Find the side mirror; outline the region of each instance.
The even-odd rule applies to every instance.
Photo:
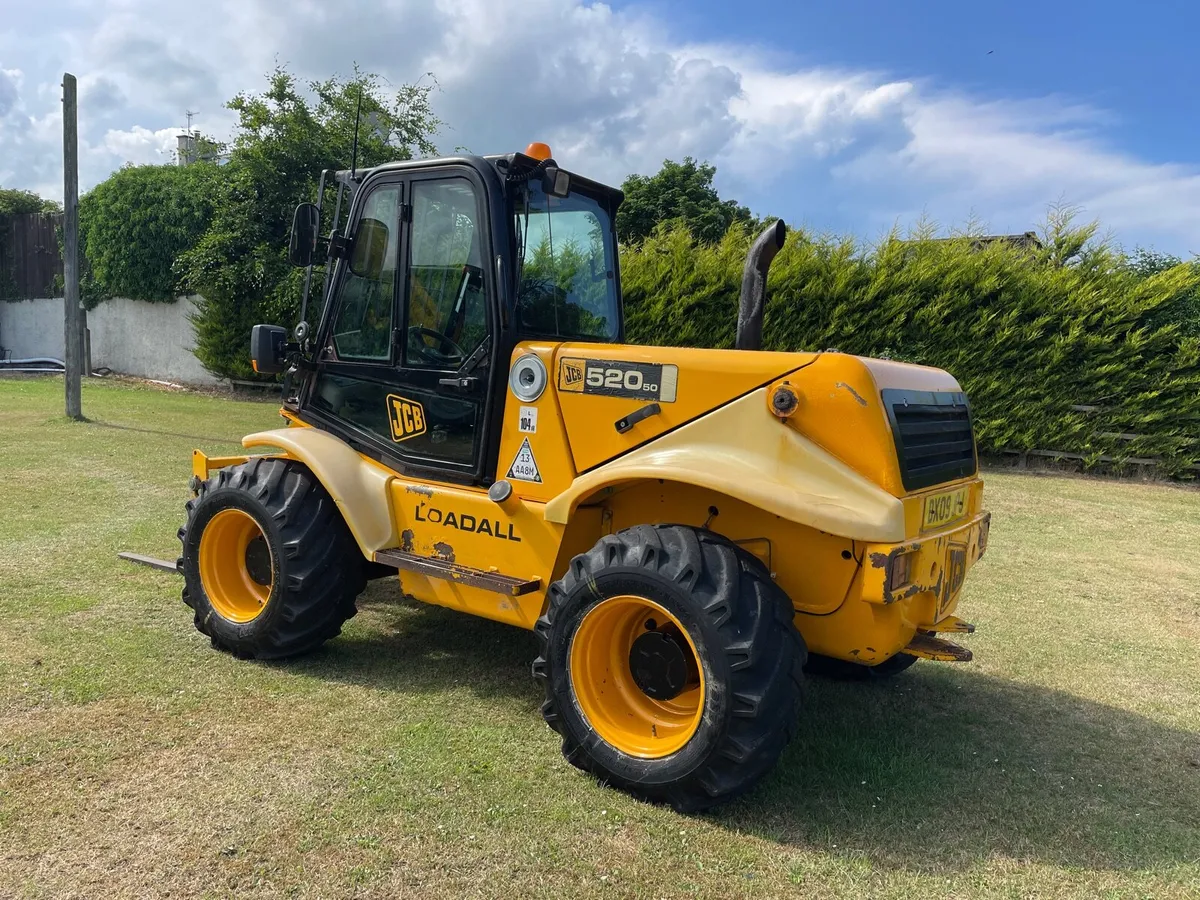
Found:
[[[289,247],[289,260],[295,267],[306,267],[311,265],[315,254],[319,225],[319,211],[313,203],[301,203],[295,209]]]
[[[266,324],[253,325],[251,336],[251,360],[254,371],[259,374],[276,374],[283,371],[285,360],[286,331],[283,327]]]
[[[349,263],[350,270],[354,275],[373,280],[378,280],[383,270],[390,237],[387,225],[377,219],[363,218],[359,221],[354,235]]]

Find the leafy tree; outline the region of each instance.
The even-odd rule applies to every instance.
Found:
[[[1126,269],[1140,279],[1144,279],[1168,270],[1184,262],[1181,258],[1172,254],[1159,252],[1152,249],[1137,247],[1126,261]]]
[[[55,201],[44,199],[32,191],[0,188],[0,222],[14,215],[34,213],[57,213],[62,211],[61,205]]]
[[[240,94],[227,104],[238,116],[237,129],[217,184],[212,221],[195,246],[181,255],[176,267],[184,287],[202,296],[194,322],[197,340],[196,355],[211,372],[226,377],[253,377],[248,358],[249,332],[254,323],[294,324],[298,311],[302,273],[289,265],[286,256],[292,215],[296,202],[315,199],[321,169],[350,169],[356,109],[361,95],[362,124],[359,135],[359,168],[436,152],[430,138],[440,124],[430,109],[430,86],[404,85],[391,96],[385,95],[378,77],[356,71],[350,80],[334,78],[309,85],[311,96],[299,88],[294,77],[280,67],[269,78],[268,89],[260,95]]]
[[[658,173],[652,176],[630,175],[622,185],[625,199],[617,214],[617,231],[621,242],[637,244],[649,237],[662,222],[681,222],[700,243],[711,244],[721,240],[732,224],[739,223],[752,227],[757,223],[749,209],[732,200],[721,200],[712,183],[717,168],[706,163],[698,163],[691,157],[686,157],[681,164],[667,159]]]
[[[178,256],[195,245],[210,223],[220,168],[211,163],[197,163],[186,167],[162,165],[127,166],[117,171],[80,200],[80,239],[94,279],[108,294],[152,302],[172,301],[178,292],[173,266]]]
[[[1124,268],[1140,282],[1182,266],[1200,277],[1200,258],[1187,262],[1174,255],[1138,247],[1126,261]],[[1200,338],[1200,285],[1181,294],[1173,303],[1159,311],[1152,319],[1152,325],[1177,325],[1182,335]]]

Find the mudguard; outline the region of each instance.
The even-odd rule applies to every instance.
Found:
[[[395,520],[390,504],[390,483],[396,476],[386,468],[364,457],[340,439],[315,428],[291,427],[255,433],[242,438],[243,447],[277,447],[285,451],[287,456],[303,463],[313,472],[333,498],[365,557],[371,560],[376,551],[397,545]]]
[[[741,500],[772,514],[835,535],[863,541],[894,543],[906,537],[903,502],[868,480],[793,428],[785,426],[767,412],[766,388],[759,389],[581,476],[545,506],[545,517],[550,522],[566,524],[579,504],[606,488],[638,480],[661,479],[700,486]]]

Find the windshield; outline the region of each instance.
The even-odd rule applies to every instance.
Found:
[[[617,340],[619,332],[617,289],[611,221],[607,211],[596,199],[573,191],[566,197],[549,196],[535,179],[515,189],[515,222],[520,276],[516,311],[522,331],[568,339]]]

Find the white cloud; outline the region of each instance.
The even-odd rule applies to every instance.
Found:
[[[1142,160],[1111,145],[1115,124],[1105,112],[1067,98],[981,99],[921,77],[895,78],[873,72],[801,67],[763,47],[683,44],[673,39],[667,26],[647,15],[574,0],[373,0],[355,5],[352,22],[343,8],[308,0],[283,5],[267,0],[212,0],[204,4],[139,0],[81,8],[67,0],[19,10],[0,37],[0,182],[59,194],[58,80],[65,61],[80,75],[82,185],[88,187],[125,162],[156,162],[168,157],[187,108],[201,111],[196,124],[220,136],[233,122],[222,103],[240,90],[258,90],[277,61],[305,79],[349,72],[354,62],[397,83],[435,74],[435,110],[448,124],[438,139],[444,150],[504,151],[536,139],[550,141],[560,162],[599,179],[618,182],[629,172],[653,172],[664,159],[689,155],[718,164],[720,188],[756,209],[819,227],[871,233],[924,212],[950,224],[976,212],[997,230],[1025,230],[1060,196],[1083,205],[1128,243],[1151,242],[1180,253],[1200,249],[1200,167],[1192,160],[1164,166]],[[76,18],[58,14],[69,4]]]
[[[0,119],[5,117],[14,110],[18,102],[23,75],[22,71],[18,69],[0,69]]]
[[[178,128],[166,128],[153,131],[137,125],[128,130],[110,130],[106,132],[98,149],[115,157],[122,157],[125,162],[137,165],[168,162],[172,161],[177,142],[176,137],[179,132]]]

